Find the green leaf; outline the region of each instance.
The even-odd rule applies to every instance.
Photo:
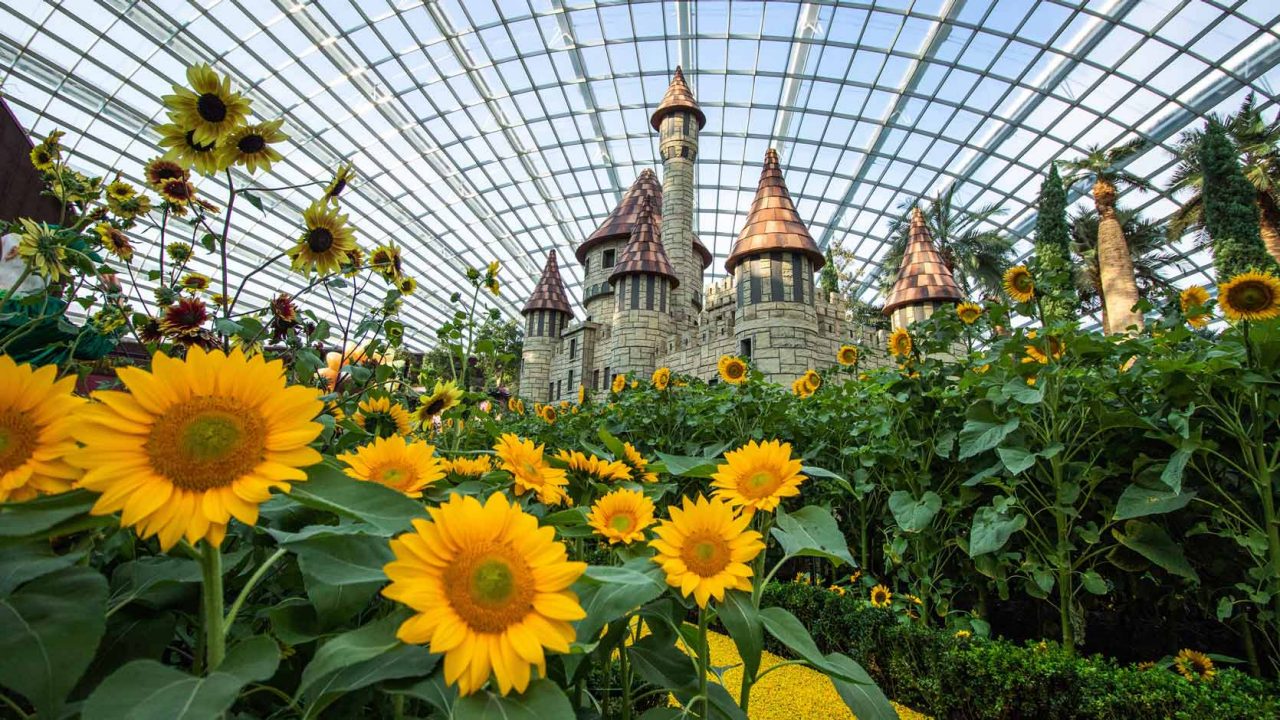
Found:
[[[548,720],[575,717],[572,706],[562,690],[554,683],[545,679],[532,681],[523,694],[504,696],[485,691],[458,699],[454,706],[452,720]]]
[[[984,403],[976,406],[969,411],[969,416],[960,432],[960,446],[958,459],[962,460],[995,448],[1011,433],[1019,427],[1020,421],[1016,416],[1004,421],[998,420],[988,405]]]
[[[1161,482],[1175,494],[1181,491],[1182,479],[1186,466],[1200,445],[1196,442],[1187,440],[1172,454],[1160,475]]]
[[[832,653],[825,656],[828,664],[839,670],[840,674],[850,680],[832,676],[831,680],[839,695],[858,720],[897,720],[898,714],[893,705],[866,671],[857,662],[846,656],[839,653]]]
[[[1111,532],[1118,542],[1171,573],[1199,582],[1198,575],[1185,558],[1181,546],[1174,542],[1163,529],[1154,524],[1137,520],[1128,520],[1125,524],[1123,532],[1113,528]]]
[[[0,597],[7,595],[22,584],[39,577],[53,573],[76,564],[85,556],[85,551],[73,552],[63,555],[55,555],[47,541],[33,541],[32,542],[7,546],[0,546]]]
[[[431,654],[426,648],[414,645],[399,644],[382,654],[344,668],[325,677],[312,687],[311,693],[315,696],[307,707],[304,718],[318,717],[323,710],[347,693],[387,680],[425,677],[433,671],[441,659],[441,655]]]
[[[29,700],[42,718],[57,718],[66,696],[89,665],[105,629],[106,580],[96,571],[85,567],[72,567],[31,580],[0,600],[0,657],[10,661],[0,663],[0,685],[18,692]]]
[[[899,527],[905,531],[911,533],[919,532],[927,528],[942,506],[942,499],[936,492],[928,491],[919,499],[914,498],[910,493],[904,490],[897,490],[890,494],[888,501],[888,505]]]
[[[865,672],[860,676],[855,673],[850,674],[847,667],[829,662],[818,648],[802,623],[791,612],[779,607],[770,607],[759,610],[759,614],[765,629],[775,638],[796,654],[801,659],[832,678],[854,683],[860,682],[860,677],[865,677]]]
[[[408,610],[399,610],[391,614],[351,631],[332,637],[321,645],[303,671],[295,697],[306,698],[311,705],[328,704],[345,692],[342,688],[351,686],[367,674],[381,674],[386,668],[380,663],[370,662],[382,657],[384,661],[392,660],[402,670],[400,663],[412,664],[411,654],[402,654],[399,649],[407,647],[395,637],[399,626],[408,616]],[[423,648],[410,648],[424,656],[430,655]],[[416,673],[425,662],[411,669]],[[423,670],[420,674],[426,674],[430,670]],[[308,714],[314,711],[308,706]],[[392,675],[397,678],[407,675]]]
[[[725,601],[719,605],[718,616],[737,648],[747,676],[754,677],[758,671],[763,651],[763,626],[757,609],[753,604],[749,593],[729,590],[725,594]]]
[[[853,489],[848,480],[836,473],[819,467],[808,465],[803,465],[801,471],[802,474],[809,478],[816,479],[828,479],[832,480],[852,494]]]
[[[1081,574],[1081,582],[1086,591],[1096,595],[1104,595],[1108,592],[1108,588],[1104,579],[1095,570],[1090,570]]]
[[[670,455],[660,452],[655,453],[666,468],[666,472],[672,475],[684,477],[709,478],[713,476],[718,466],[718,458],[697,457],[678,455]]]
[[[426,678],[413,680],[390,681],[383,684],[383,689],[390,694],[404,695],[422,700],[428,703],[438,710],[445,717],[451,717],[452,708],[458,697],[456,687],[446,684],[443,677],[443,673],[433,673]]]
[[[592,642],[601,629],[607,624],[625,616],[634,610],[664,593],[667,587],[661,568],[647,558],[636,558],[619,567],[589,566],[582,578],[573,587],[587,616],[576,623],[577,638],[579,642],[586,643]]]
[[[248,192],[242,191],[237,194],[255,208],[261,212],[263,209],[263,204],[261,198],[255,194]]]
[[[142,602],[153,606],[175,597],[175,591],[186,585],[193,585],[201,581],[201,570],[199,564],[188,558],[159,556],[145,558],[120,564],[112,574],[110,604],[114,608],[133,602]]]
[[[216,318],[213,322],[214,328],[220,333],[226,336],[234,336],[240,334],[245,329],[238,323],[226,318]]]
[[[597,434],[599,438],[615,459],[619,460],[625,457],[625,450],[624,443],[602,426],[598,430]]]
[[[386,582],[383,567],[394,559],[386,538],[364,532],[353,532],[348,525],[337,528],[316,527],[292,540],[287,533],[275,533],[283,546],[296,554],[306,590],[314,605],[319,619],[326,626],[345,621],[361,610]]]
[[[360,481],[350,478],[337,468],[326,464],[318,464],[307,469],[307,482],[293,484],[290,496],[302,504],[370,524],[385,535],[392,535],[410,529],[412,519],[429,517],[422,505],[394,489],[375,483]]]
[[[1005,447],[998,447],[997,453],[1006,470],[1013,475],[1017,475],[1034,466],[1037,457],[1036,453],[1028,451],[1024,448],[1016,447],[1009,448]]]
[[[776,524],[771,533],[779,542],[787,556],[804,556],[825,558],[837,564],[846,563],[856,567],[856,563],[849,552],[846,539],[829,512],[820,506],[810,505],[788,515],[780,506],[776,512]]]
[[[1148,488],[1135,483],[1128,486],[1121,495],[1117,503],[1113,519],[1122,520],[1171,512],[1184,508],[1196,495],[1195,491],[1181,492],[1173,491],[1162,488]]]
[[[1043,401],[1043,392],[1041,388],[1027,385],[1025,379],[1018,377],[1013,377],[1008,380],[1001,390],[1005,396],[1023,404],[1037,404]]]
[[[975,557],[1000,550],[1006,544],[1013,533],[1021,530],[1026,526],[1027,520],[1026,516],[1021,514],[1010,516],[1007,511],[1002,511],[990,506],[983,506],[975,514],[970,533],[969,548],[969,556]]]
[[[43,496],[26,502],[0,504],[0,538],[41,537],[57,535],[57,530],[76,520],[87,520],[91,523],[85,527],[98,527],[116,524],[117,520],[112,516],[94,517],[87,515],[98,496],[85,490],[74,490],[65,493]]]

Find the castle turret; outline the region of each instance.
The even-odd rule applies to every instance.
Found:
[[[558,267],[555,250],[551,250],[542,274],[530,298],[521,311],[526,320],[520,377],[520,393],[530,399],[541,402],[550,402],[557,394],[552,385],[551,375],[553,358],[561,335],[573,315]]]
[[[611,374],[647,375],[655,369],[655,359],[659,348],[664,346],[673,331],[670,304],[674,297],[674,291],[680,284],[680,278],[669,259],[659,236],[651,198],[645,197],[641,202],[632,233],[610,277],[614,289],[615,307],[612,322],[612,352],[610,356]]]
[[[694,166],[698,148],[698,133],[706,125],[706,118],[685,81],[681,67],[677,66],[665,96],[651,117],[651,126],[659,132],[659,149],[663,164],[663,186],[661,210],[661,240],[682,285],[672,304],[672,314],[678,329],[685,329],[692,325],[693,316],[701,310],[703,286],[702,270],[705,266],[696,254],[693,234]]]
[[[963,296],[950,270],[935,247],[921,211],[917,207],[913,209],[908,242],[901,261],[897,279],[883,308],[883,314],[890,317],[893,327],[906,327],[912,323],[929,317],[940,306],[947,303],[955,304],[963,300]]]
[[[655,173],[649,169],[644,169],[637,177],[618,204],[600,225],[575,251],[576,258],[584,268],[583,301],[589,319],[608,324],[612,317],[614,304],[612,286],[609,279],[624,247],[630,238],[640,211],[641,201],[647,198],[657,207],[662,203],[662,188]]]
[[[727,271],[735,280],[736,292],[735,331],[739,354],[750,358],[754,365],[773,380],[786,381],[827,360],[815,352],[819,330],[815,302],[814,272],[825,264],[825,259],[796,211],[783,179],[776,150],[768,149],[757,191],[745,224],[725,265]]]

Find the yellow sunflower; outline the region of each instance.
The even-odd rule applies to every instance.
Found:
[[[805,381],[805,378],[802,376],[795,379],[791,385],[791,391],[798,397],[803,399],[811,396],[813,392]]]
[[[126,263],[132,259],[134,250],[130,240],[124,232],[106,222],[101,222],[94,225],[94,231],[97,235],[101,244],[108,252]]]
[[[346,474],[354,479],[378,483],[399,491],[410,497],[421,497],[423,489],[443,478],[447,472],[443,461],[435,455],[435,447],[422,441],[408,440],[402,435],[393,435],[387,438],[377,438],[372,443],[359,447],[355,451],[338,455],[337,459],[348,466]]]
[[[250,173],[254,173],[259,169],[269,171],[272,163],[280,161],[283,156],[270,145],[288,140],[289,136],[280,131],[283,118],[270,121],[238,127],[219,142],[217,151],[220,155],[219,162],[224,166],[239,165],[247,168]]]
[[[340,195],[348,186],[355,176],[352,166],[349,164],[340,165],[333,178],[326,188],[323,196],[325,201],[332,201],[336,204]]]
[[[983,313],[983,309],[980,305],[970,302],[963,302],[956,306],[956,311],[957,315],[961,321],[968,325],[972,325],[980,318]]]
[[[353,421],[365,432],[382,437],[387,437],[393,434],[408,435],[411,429],[410,416],[408,410],[401,404],[392,402],[389,397],[367,398],[359,402]]]
[[[122,202],[133,198],[136,194],[136,188],[129,183],[122,180],[118,177],[106,186],[105,191],[108,201]]]
[[[718,362],[718,372],[721,379],[727,383],[737,385],[746,381],[748,376],[747,365],[743,360],[737,357],[725,355],[721,357]]]
[[[569,501],[564,489],[567,484],[566,470],[551,467],[544,458],[544,446],[508,433],[500,437],[494,447],[500,468],[512,474],[514,481],[514,490],[517,497],[531,491],[536,493],[540,502],[547,505],[553,505]]]
[[[402,250],[394,244],[386,244],[377,247],[371,252],[369,266],[389,281],[393,281],[399,278],[403,270]]]
[[[577,401],[579,405],[585,404],[587,397],[587,392],[585,386],[580,384],[578,390],[577,397]]]
[[[348,253],[356,247],[353,229],[347,225],[347,215],[339,213],[322,202],[312,203],[303,213],[305,229],[297,244],[289,253],[293,261],[293,268],[297,271],[307,270],[326,274],[338,272]]]
[[[196,272],[188,272],[180,279],[180,285],[183,289],[194,293],[203,291],[208,289],[212,281],[209,276]]]
[[[892,356],[902,358],[908,357],[912,353],[913,347],[913,341],[909,332],[904,328],[899,327],[894,329],[889,338],[888,343],[888,350]]]
[[[1219,285],[1218,300],[1225,316],[1232,322],[1245,321],[1263,321],[1280,317],[1280,279],[1271,274],[1254,271],[1247,271],[1233,277],[1226,282]]]
[[[632,472],[632,479],[648,483],[656,482],[658,478],[655,472],[648,470],[649,461],[628,441],[623,444],[623,460],[630,468]]]
[[[513,413],[519,414],[523,414],[523,403],[519,398],[515,396],[508,397],[507,404],[508,410]]]
[[[144,172],[147,182],[153,189],[157,189],[167,181],[176,179],[185,180],[189,178],[188,172],[179,164],[163,158],[155,158],[145,165]]]
[[[100,494],[92,512],[99,515],[122,511],[121,524],[134,527],[142,538],[157,536],[162,549],[167,551],[183,537],[193,543],[201,539],[219,546],[233,517],[250,526],[258,521],[258,505],[270,498],[272,487],[288,492],[291,482],[307,479],[303,469],[321,461],[321,455],[309,446],[324,427],[312,420],[323,408],[317,389],[287,385],[283,364],[233,350],[229,355],[192,346],[183,361],[155,353],[150,371],[126,366],[116,371],[127,392],[99,391],[92,395],[98,401],[78,412],[73,435],[85,446],[67,459],[86,471],[79,485]]]
[[[69,491],[81,473],[79,469],[67,463],[64,457],[77,448],[73,436],[73,414],[84,401],[73,395],[76,379],[74,374],[57,381],[57,366],[51,365],[36,368],[28,364],[19,365],[9,356],[0,354],[0,503],[25,501],[44,494],[54,494]]]
[[[954,638],[958,640],[966,640],[971,639],[972,635],[972,631],[965,629],[961,629],[954,632]]]
[[[195,187],[189,182],[179,179],[172,179],[164,182],[158,189],[162,199],[170,204],[184,209],[188,205],[195,202],[197,193]]]
[[[559,450],[555,456],[557,460],[565,463],[570,471],[586,474],[592,478],[603,481],[613,480],[618,481],[632,479],[631,470],[624,462],[604,460],[592,454],[588,455],[579,451]]]
[[[458,456],[448,460],[448,470],[453,474],[464,477],[480,477],[494,469],[492,457],[488,455],[479,455],[475,456]]]
[[[1017,302],[1030,302],[1035,297],[1035,285],[1031,274],[1027,267],[1020,265],[1009,268],[1003,275],[1003,287],[1010,298]]]
[[[536,412],[537,415],[548,424],[554,424],[558,417],[558,412],[554,406],[549,404],[547,405],[541,405],[537,407]]]
[[[833,593],[840,596],[845,596],[847,592],[846,589],[838,585],[832,585],[827,589]]]
[[[1049,357],[1044,350],[1044,341],[1037,340],[1037,331],[1029,331],[1027,335],[1027,339],[1034,342],[1023,347],[1027,356],[1022,362],[1037,362],[1041,364],[1048,364]],[[1055,361],[1063,357],[1065,350],[1061,339],[1050,334],[1047,338],[1049,352]]]
[[[586,563],[569,561],[564,545],[556,541],[553,527],[539,527],[537,519],[506,499],[502,493],[493,493],[483,505],[475,497],[455,495],[439,507],[429,509],[431,520],[413,520],[414,529],[393,539],[389,545],[396,559],[383,568],[391,582],[381,593],[416,612],[398,628],[397,637],[405,643],[429,645],[429,652],[444,655],[444,679],[465,696],[479,690],[493,675],[500,693],[524,692],[534,670],[545,676],[545,649],[566,654],[576,634],[571,622],[586,617],[576,595],[568,589],[585,572]]]
[[[812,369],[808,369],[801,377],[810,391],[815,392],[822,386],[822,377],[818,372]]]
[[[773,511],[783,498],[799,495],[799,485],[807,478],[801,473],[802,461],[792,458],[790,444],[775,440],[758,443],[754,440],[739,448],[725,453],[725,462],[719,465],[713,477],[714,496],[743,511],[749,517],[756,511]]]
[[[888,607],[892,601],[892,594],[887,587],[881,584],[877,584],[870,592],[870,602],[875,607],[881,608]]]
[[[433,417],[437,417],[460,404],[463,393],[453,381],[444,382],[437,380],[430,395],[421,398],[416,414],[416,418],[420,424],[424,425],[430,423]]]
[[[1209,292],[1203,286],[1191,286],[1182,290],[1179,295],[1180,308],[1188,324],[1195,328],[1202,328],[1207,326],[1212,314],[1201,309],[1210,301]]]
[[[401,294],[407,296],[414,294],[416,291],[418,285],[416,280],[412,277],[404,276],[397,281],[396,285]]]
[[[618,374],[613,377],[611,387],[611,391],[616,394],[621,392],[625,389],[627,381],[625,374]]]
[[[224,154],[220,153],[216,143],[204,143],[194,140],[194,131],[173,123],[159,125],[157,129],[160,135],[157,145],[166,149],[162,159],[184,169],[193,168],[202,175],[211,176],[224,170],[228,167],[223,161]],[[159,183],[151,183],[158,187]]]
[[[197,64],[188,68],[186,75],[191,88],[173,85],[174,94],[164,96],[162,100],[168,109],[173,122],[193,132],[195,141],[207,144],[217,143],[245,121],[250,109],[250,101],[232,90],[229,76],[221,76],[206,64]]]
[[[857,347],[850,345],[842,345],[837,352],[837,360],[840,365],[845,366],[853,366],[858,362],[859,354]]]
[[[655,523],[653,502],[638,490],[620,489],[606,494],[595,503],[587,517],[588,523],[600,536],[608,540],[610,544],[627,544],[645,540],[645,529]]]
[[[39,171],[44,172],[50,172],[54,170],[58,157],[56,153],[51,147],[43,143],[33,147],[29,154],[30,161],[33,167]]]
[[[765,547],[759,532],[747,529],[751,516],[736,513],[730,505],[717,498],[708,500],[700,495],[695,501],[687,496],[682,498],[682,507],[669,506],[670,519],[662,521],[654,531],[657,537],[648,543],[656,552],[653,561],[663,568],[668,585],[679,589],[686,598],[692,593],[699,607],[705,608],[711,598],[722,602],[726,590],[750,591],[753,572],[749,565]]]
[[[651,380],[654,386],[657,390],[662,391],[666,390],[669,386],[671,377],[671,370],[667,367],[660,367],[653,372]]]
[[[1175,657],[1173,664],[1178,673],[1188,680],[1209,682],[1215,677],[1216,673],[1212,659],[1200,652],[1183,648]]]

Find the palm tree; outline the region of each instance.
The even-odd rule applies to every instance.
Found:
[[[1173,284],[1159,274],[1158,269],[1176,261],[1179,255],[1167,249],[1165,227],[1159,222],[1146,219],[1136,210],[1118,207],[1114,213],[1126,239],[1139,297],[1148,297],[1173,288]],[[1104,332],[1109,332],[1108,306],[1106,302],[1098,259],[1099,215],[1093,209],[1083,208],[1073,214],[1070,220],[1070,249],[1076,259],[1074,276],[1082,314],[1101,313]]]
[[[954,206],[955,185],[925,203],[921,208],[934,243],[963,293],[968,297],[974,297],[976,292],[998,295],[1013,240],[995,229],[993,219],[1005,215],[1008,211],[993,204],[985,205],[972,209],[961,209]],[[892,240],[882,265],[881,288],[886,295],[896,282],[898,269],[910,237],[910,210],[920,202],[917,198],[899,204],[902,215],[890,221],[889,236]]]
[[[1239,110],[1221,121],[1229,137],[1238,150],[1241,168],[1256,190],[1260,232],[1268,253],[1280,263],[1280,112],[1270,123],[1266,122],[1251,93],[1244,100]],[[1197,128],[1183,133],[1174,151],[1179,162],[1169,183],[1172,192],[1189,191],[1190,195],[1169,221],[1170,240],[1176,240],[1188,231],[1197,232],[1196,249],[1206,249],[1211,242],[1204,229],[1203,174],[1199,160],[1199,149],[1205,132]]]
[[[1120,187],[1132,187],[1142,191],[1153,189],[1148,181],[1124,170],[1122,166],[1146,148],[1146,141],[1136,139],[1109,149],[1097,145],[1086,148],[1084,156],[1061,164],[1067,171],[1064,182],[1067,187],[1087,182],[1093,183],[1091,190],[1098,219],[1098,241],[1096,246],[1099,283],[1105,305],[1105,318],[1109,319],[1109,326],[1104,322],[1104,332],[1123,331],[1132,326],[1143,327],[1143,316],[1132,309],[1139,297],[1132,257],[1121,222],[1117,219],[1116,200]]]

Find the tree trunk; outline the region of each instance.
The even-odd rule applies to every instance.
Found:
[[[1257,197],[1257,203],[1259,207],[1259,225],[1260,233],[1267,252],[1280,264],[1280,209],[1270,195],[1260,191]]]
[[[1144,324],[1142,314],[1131,310],[1139,299],[1137,284],[1131,256],[1127,242],[1115,211],[1115,187],[1109,181],[1099,179],[1092,189],[1099,218],[1097,248],[1101,289],[1109,326],[1108,332],[1127,332],[1130,325],[1141,330]]]

